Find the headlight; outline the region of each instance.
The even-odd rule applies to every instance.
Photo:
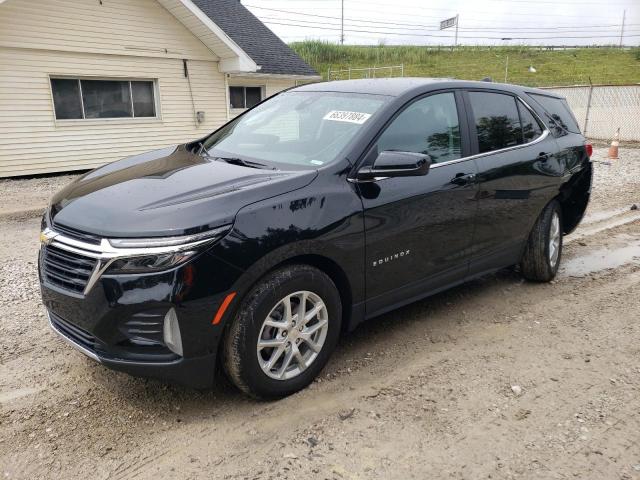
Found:
[[[210,231],[192,235],[167,237],[108,239],[109,251],[111,258],[104,274],[119,274],[156,272],[173,268],[186,262],[200,251],[202,246],[210,244],[221,239],[230,229],[230,224]]]
[[[106,273],[142,273],[159,271],[169,269],[184,263],[197,253],[196,251],[181,252],[169,253],[117,259],[111,263]]]

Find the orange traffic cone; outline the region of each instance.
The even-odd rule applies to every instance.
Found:
[[[611,143],[608,153],[608,158],[611,159],[618,159],[619,147],[619,136],[620,128],[618,128]]]

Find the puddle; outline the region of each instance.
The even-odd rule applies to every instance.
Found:
[[[640,240],[636,237],[624,236],[634,240],[628,240],[624,245],[598,249],[587,254],[572,258],[567,260],[563,259],[559,272],[561,276],[581,277],[596,272],[608,269],[617,268],[628,263],[640,263]]]

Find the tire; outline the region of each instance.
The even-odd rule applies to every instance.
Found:
[[[342,307],[338,290],[330,278],[320,270],[307,265],[289,265],[271,273],[257,283],[245,297],[226,335],[223,345],[224,364],[227,375],[238,388],[252,397],[266,399],[283,397],[295,393],[310,384],[326,364],[337,343],[341,329]],[[300,324],[300,309],[303,299],[308,322]],[[290,314],[287,318],[287,303]],[[285,366],[287,358],[291,362]],[[315,310],[317,315],[311,317]]]
[[[541,282],[549,282],[556,276],[560,263],[563,243],[562,230],[562,212],[558,200],[553,200],[544,209],[537,220],[530,234],[520,266],[522,274],[527,280]],[[552,237],[556,239],[555,243],[551,241]]]

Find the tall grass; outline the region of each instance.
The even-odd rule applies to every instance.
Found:
[[[507,82],[534,86],[555,85],[586,84],[590,78],[593,83],[627,84],[640,82],[640,48],[623,50],[616,48],[584,48],[565,50],[544,50],[522,46],[500,46],[496,47],[480,46],[457,47],[389,46],[384,45],[372,46],[341,45],[318,41],[292,42],[291,47],[326,79],[328,70],[335,72],[342,69],[404,64],[404,76],[450,77],[464,79],[481,79],[488,76],[497,81],[504,81],[506,67],[508,62]],[[536,73],[528,71],[531,65],[535,68]],[[379,76],[386,76],[384,72],[379,72]]]

